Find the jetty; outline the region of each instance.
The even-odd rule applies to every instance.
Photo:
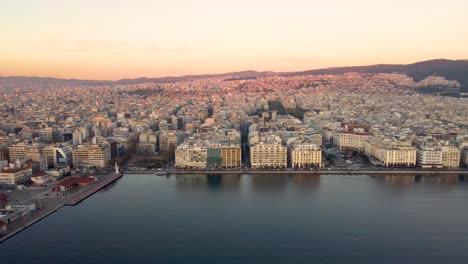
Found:
[[[74,206],[78,204],[100,190],[110,184],[123,176],[123,174],[121,173],[117,173],[108,177],[102,181],[97,183],[93,185],[93,187],[78,196],[71,199],[67,202],[68,207],[69,206]]]
[[[102,181],[95,182],[86,190],[82,193],[77,196],[65,201],[57,200],[53,199],[49,200],[49,206],[30,214],[25,216],[12,224],[8,233],[0,237],[0,243],[1,243],[17,234],[38,222],[57,211],[64,206],[74,206],[78,204],[100,190],[123,176],[118,167],[116,163],[115,168],[115,172],[110,175],[104,177]]]

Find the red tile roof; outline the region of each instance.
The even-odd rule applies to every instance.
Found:
[[[44,176],[49,175],[47,173],[43,172],[37,172],[39,173],[35,173],[35,174],[31,176],[34,177]]]
[[[89,184],[95,181],[95,177],[93,176],[89,176],[91,177],[70,177],[55,185],[54,187],[63,186],[69,186],[83,184]]]

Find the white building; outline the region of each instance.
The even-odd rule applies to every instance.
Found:
[[[440,144],[431,139],[425,139],[420,142],[417,149],[417,163],[420,167],[425,168],[442,168],[443,163],[442,162],[442,150]]]
[[[403,142],[395,141],[389,141],[374,137],[370,137],[366,142],[365,149],[365,153],[369,156],[378,160],[385,166],[410,167],[416,165],[416,148],[411,146],[411,144]]]
[[[282,143],[267,143],[261,142],[250,147],[250,155],[251,167],[255,169],[256,168],[287,168],[287,147],[280,144]]]
[[[300,143],[298,144],[293,144],[291,151],[291,165],[293,168],[316,167],[321,167],[322,161],[322,149],[314,144],[308,144]]]

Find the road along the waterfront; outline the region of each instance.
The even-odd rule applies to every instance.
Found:
[[[327,174],[332,175],[372,175],[395,174],[405,174],[428,175],[468,175],[468,169],[462,169],[446,170],[442,169],[438,170],[418,169],[360,169],[353,170],[343,169],[317,170],[289,170],[285,169],[271,170],[201,170],[179,169],[174,170],[127,170],[123,172],[126,174],[144,174],[169,175],[173,174],[175,175],[198,174],[311,174],[315,175],[318,174],[323,175]]]

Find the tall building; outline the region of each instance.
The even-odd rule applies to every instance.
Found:
[[[76,128],[73,132],[72,135],[73,146],[77,146],[78,145],[83,144],[84,140],[86,140],[89,136],[89,132],[87,127],[84,126]]]
[[[30,168],[5,168],[0,171],[0,186],[4,187],[13,188],[18,185],[26,182],[30,180],[32,175],[32,169]]]
[[[26,157],[24,158],[29,159],[39,164],[39,170],[46,170],[47,168],[47,159],[43,152],[44,145],[35,143],[30,145],[26,145],[25,151]]]
[[[10,162],[13,162],[17,160],[18,159],[25,159],[26,157],[26,144],[22,143],[16,143],[18,144],[14,144],[9,147],[9,152]]]
[[[240,144],[238,145],[222,145],[221,148],[221,159],[222,167],[225,168],[240,168],[241,166],[241,159],[242,161],[241,154],[241,148]]]
[[[73,154],[72,149],[68,146],[58,146],[53,148],[53,155],[54,167],[57,168],[63,168],[72,165],[73,161]]]
[[[53,145],[48,145],[43,148],[43,155],[46,157],[47,165],[48,168],[53,168],[54,166],[54,150],[55,146]]]
[[[159,150],[160,152],[164,152],[170,150],[172,146],[174,148],[178,146],[183,140],[183,136],[182,134],[175,131],[163,131],[159,136]]]
[[[322,134],[315,131],[312,131],[308,130],[310,131],[305,131],[302,136],[303,138],[307,138],[308,142],[317,146],[318,147],[322,147],[323,142],[323,138]]]
[[[402,142],[394,141],[386,141],[375,137],[371,137],[366,141],[365,148],[365,152],[369,157],[377,159],[383,165],[389,167],[389,166],[400,167],[411,167],[416,165],[416,148],[411,146],[411,144]]]
[[[447,142],[442,142],[442,148],[441,146],[442,154],[442,166],[445,168],[457,168],[460,166],[461,158],[461,153],[458,147],[454,144]]]
[[[155,153],[157,144],[158,137],[150,131],[146,132],[140,133],[139,137],[139,141],[137,145],[137,151],[141,153]]]
[[[7,160],[8,162],[9,158],[9,151],[8,147],[4,146],[5,145],[0,145],[0,161]]]
[[[94,144],[78,145],[73,151],[73,164],[78,165],[90,166],[94,166],[100,168],[106,167],[110,165],[111,159],[110,146],[106,143],[102,143],[98,144]]]
[[[365,147],[365,143],[367,139],[368,139],[370,135],[369,130],[369,125],[360,124],[342,123],[340,130],[336,132],[333,138],[336,146],[340,149],[346,149],[358,151],[364,151]]]
[[[240,132],[232,129],[224,129],[212,128],[212,129],[202,133],[196,133],[191,137],[187,138],[185,142],[179,145],[176,150],[176,166],[180,167],[193,168],[241,168],[241,153]]]
[[[426,138],[418,141],[417,156],[417,163],[420,167],[425,168],[442,168],[442,150],[440,144],[435,140],[431,138]]]
[[[175,166],[179,168],[195,168],[202,169],[207,167],[208,148],[194,144],[184,143],[179,145],[175,151]]]
[[[321,148],[313,144],[296,143],[292,145],[291,152],[291,165],[293,168],[316,167],[321,167],[322,163],[322,152]]]
[[[77,129],[73,131],[72,137],[73,145],[76,146],[82,144],[83,144],[83,136],[80,130],[78,129]]]
[[[53,128],[52,127],[48,127],[39,130],[39,137],[41,141],[50,143],[54,141],[54,132],[55,132]]]
[[[468,147],[464,147],[466,148],[462,149],[462,153],[463,159],[462,157],[462,162],[464,166],[468,166]]]
[[[250,147],[250,155],[251,167],[255,169],[258,168],[287,168],[287,147],[282,145],[280,142],[275,142],[267,143],[261,142]]]
[[[222,166],[222,162],[221,149],[219,145],[218,145],[208,148],[207,149],[207,167],[210,168],[218,168]]]

